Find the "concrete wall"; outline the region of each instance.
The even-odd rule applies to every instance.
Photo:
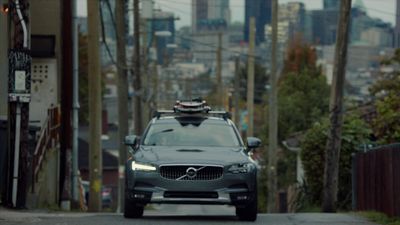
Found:
[[[59,178],[58,174],[59,170],[59,149],[49,149],[46,153],[41,169],[39,172],[38,180],[35,184],[35,193],[30,193],[31,187],[29,190],[27,201],[27,208],[45,208],[50,207],[57,206],[58,202],[59,192],[58,194],[59,186]]]
[[[57,78],[59,87],[60,87],[61,75],[61,61],[62,57],[61,44],[62,34],[61,36],[62,28],[62,19],[61,0],[36,0],[31,2],[31,6],[30,10],[31,16],[31,35],[55,35],[56,41],[55,52],[55,56],[57,60],[57,66],[58,70],[57,72],[58,76]],[[60,101],[60,88],[58,88],[58,98]]]
[[[7,32],[8,28],[7,19],[7,14],[0,12],[0,120],[7,120],[8,103],[7,99],[8,85],[8,62],[7,55],[8,43]],[[7,0],[0,0],[0,5],[1,5],[7,2]]]

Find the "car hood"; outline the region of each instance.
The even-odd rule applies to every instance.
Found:
[[[241,163],[249,161],[248,156],[243,152],[243,148],[239,147],[188,147],[178,146],[172,147],[168,146],[142,146],[134,155],[134,159],[140,162],[146,162],[158,165],[165,164],[206,164],[225,165],[229,165],[235,163]]]

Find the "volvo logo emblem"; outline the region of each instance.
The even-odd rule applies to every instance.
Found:
[[[186,171],[186,173],[187,177],[191,179],[195,178],[197,174],[197,170],[195,168],[191,167],[189,167]]]

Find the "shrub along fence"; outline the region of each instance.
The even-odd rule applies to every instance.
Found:
[[[366,152],[361,152],[353,155],[353,208],[361,211],[372,210],[382,212],[390,216],[395,216],[400,217],[400,143],[396,144],[388,145],[372,149]]]

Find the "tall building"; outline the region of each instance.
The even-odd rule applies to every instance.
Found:
[[[153,30],[154,32],[161,31],[168,31],[172,34],[171,35],[167,37],[157,37],[157,60],[160,65],[163,65],[167,56],[171,56],[172,52],[172,50],[171,49],[167,49],[167,45],[175,43],[175,18],[173,13],[171,12],[158,11],[154,13],[153,24]]]
[[[272,1],[273,0],[245,0],[245,22],[244,33],[245,41],[248,42],[249,36],[249,25],[250,17],[255,17],[256,25],[256,42],[257,44],[265,41],[265,25],[269,25],[271,23],[272,5],[271,7]]]
[[[305,31],[305,7],[303,3],[299,2],[290,2],[286,4],[281,4],[279,7],[279,15],[278,22],[282,22],[287,21],[288,23],[287,37],[289,41],[290,40],[293,39],[295,35],[299,35],[303,36]]]
[[[322,45],[330,45],[334,44],[336,40],[337,26],[338,19],[339,15],[338,11],[335,9],[325,9],[321,10],[315,10],[311,11],[311,21],[312,19],[311,31],[312,43]]]
[[[209,68],[215,68],[216,54],[215,50],[219,43],[218,39],[217,32],[222,32],[222,48],[227,48],[226,43],[228,43],[228,36],[225,34],[230,23],[230,17],[229,0],[192,0],[192,26],[193,40],[192,42],[193,60],[199,63],[204,63]],[[223,61],[227,59],[228,57],[225,51],[223,51],[222,56]]]
[[[400,17],[398,16],[396,16],[396,19],[394,33],[394,47],[396,48],[400,48]],[[400,15],[400,0],[397,0],[396,3],[396,15]]]
[[[323,0],[323,9],[334,9],[338,10],[340,6],[340,0]]]
[[[363,45],[385,47],[392,46],[393,40],[393,28],[391,24],[387,22],[385,22],[378,18],[374,18],[369,16],[366,8],[362,0],[357,0],[352,8],[351,15],[351,25],[350,40],[351,44],[359,45]]]
[[[192,29],[194,33],[204,31],[225,29],[230,22],[230,17],[229,0],[192,0]]]

